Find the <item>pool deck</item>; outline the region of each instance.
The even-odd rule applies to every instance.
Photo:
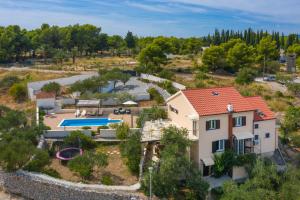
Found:
[[[49,127],[52,129],[50,130],[75,130],[82,129],[79,127],[59,127],[59,123],[60,124],[62,120],[67,119],[74,119],[76,118],[74,113],[61,113],[59,114],[54,114],[54,115],[50,117],[45,116],[44,119],[44,124]],[[116,115],[112,113],[110,114],[97,117],[90,117],[93,118],[107,118],[119,120],[122,120],[130,126],[131,126],[131,115],[123,114],[125,115]],[[136,123],[137,115],[132,115],[133,120],[133,128],[137,127],[136,126]],[[92,130],[96,130],[98,128],[96,127],[92,127],[91,126]],[[83,118],[88,118],[86,117],[79,117],[76,119],[80,118],[85,119]]]

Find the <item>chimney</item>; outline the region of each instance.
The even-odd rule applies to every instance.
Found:
[[[233,106],[230,102],[227,106],[227,111],[231,113],[232,111],[233,113]]]

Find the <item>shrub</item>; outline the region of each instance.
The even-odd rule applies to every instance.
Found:
[[[213,168],[214,175],[215,177],[219,177],[226,173],[234,166],[235,162],[235,156],[233,152],[233,151],[229,150],[231,151],[225,151],[224,153],[220,154],[214,154],[214,160],[215,164]]]
[[[102,184],[107,185],[112,185],[113,183],[113,182],[110,176],[108,175],[104,175],[103,177],[102,175],[101,182]]]
[[[87,151],[86,151],[83,156],[78,156],[76,157],[72,160],[68,162],[68,166],[70,169],[71,170],[79,174],[82,178],[87,179],[92,175],[93,170],[94,166],[101,167],[107,166],[108,164],[108,157],[107,155],[103,153],[99,153],[95,154],[91,152]]]
[[[164,109],[157,107],[153,107],[151,108],[147,108],[142,110],[142,111],[137,119],[136,124],[137,122],[137,127],[142,127],[142,126],[146,120],[147,121],[161,119],[166,119],[167,117],[167,113]]]
[[[21,80],[16,76],[10,75],[12,76],[5,76],[0,82],[0,87],[3,88],[9,88],[13,85],[20,82]]]
[[[118,139],[122,140],[127,138],[130,131],[130,130],[129,126],[125,123],[123,123],[119,125],[118,126],[116,129],[116,135]]]
[[[16,101],[20,102],[26,100],[27,96],[27,90],[25,85],[20,83],[15,83],[14,85],[10,87],[9,92],[9,93],[14,99]]]
[[[91,163],[89,158],[86,156],[78,156],[68,162],[68,166],[70,169],[70,170],[75,172],[79,174],[82,178],[86,179],[90,177],[92,175],[93,167],[92,163]]]
[[[60,174],[54,169],[50,168],[46,168],[42,170],[42,174],[43,173],[55,178],[61,178]]]
[[[45,92],[52,92],[56,94],[57,95],[59,95],[61,88],[60,84],[59,84],[55,82],[51,82],[49,83],[44,85],[41,90]]]
[[[171,94],[173,94],[177,92],[176,88],[174,88],[171,81],[164,81],[163,83],[159,83],[159,84],[162,88],[166,90]]]
[[[163,98],[158,91],[154,88],[150,88],[149,87],[148,92],[150,95],[151,99],[155,100],[157,103],[158,104],[162,104],[164,103],[164,99]]]
[[[275,97],[280,98],[280,97],[284,97],[284,94],[280,91],[276,91],[275,93]]]
[[[127,141],[124,141],[124,143],[121,143],[120,147],[122,156],[127,158],[126,164],[131,172],[138,174],[139,172],[139,167],[141,156],[141,135],[139,132],[135,132],[129,137]]]
[[[257,73],[253,69],[244,67],[245,68],[240,69],[235,80],[236,83],[241,84],[248,84],[254,81],[255,77]]]
[[[64,139],[64,143],[67,145],[69,145],[77,147],[81,146],[81,148],[86,149],[91,149],[95,147],[96,146],[96,142],[90,137],[86,135],[80,131],[74,131],[72,132],[71,132],[69,136],[68,136]]]
[[[81,128],[84,130],[90,130],[92,128],[88,126],[86,126]]]
[[[39,150],[37,150],[34,156],[34,157],[28,164],[25,168],[26,170],[31,171],[39,172],[42,171],[43,168],[50,163],[49,155],[47,151]]]
[[[170,80],[174,77],[174,73],[172,71],[165,69],[163,69],[163,70],[159,72],[158,76],[162,78],[169,79]]]

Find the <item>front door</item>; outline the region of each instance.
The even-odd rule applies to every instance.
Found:
[[[207,166],[203,165],[203,176],[209,176],[210,175],[211,167],[212,166]]]

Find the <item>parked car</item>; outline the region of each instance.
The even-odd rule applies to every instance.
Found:
[[[264,79],[262,80],[267,81],[275,81],[276,80],[276,76],[274,75],[268,75],[262,78]]]

